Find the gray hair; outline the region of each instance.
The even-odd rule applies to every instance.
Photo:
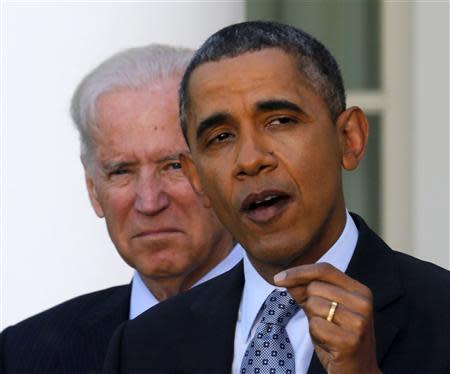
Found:
[[[77,87],[71,101],[71,116],[80,136],[80,154],[83,164],[86,168],[91,162],[93,148],[92,129],[95,125],[96,107],[96,102],[100,95],[118,88],[138,88],[152,82],[172,77],[183,73],[193,53],[191,49],[155,44],[124,50],[114,55],[103,62],[87,75],[83,79]]]
[[[346,107],[345,91],[343,81],[338,64],[334,58],[324,45],[307,33],[291,26],[275,22],[259,21],[249,21],[228,26],[218,31],[207,39],[194,55],[185,72],[179,89],[179,107],[181,127],[188,145],[186,116],[189,105],[189,94],[188,89],[190,77],[195,69],[205,63],[238,56],[248,52],[258,51],[267,48],[279,48],[292,55],[296,59],[298,71],[309,81],[311,86],[324,100],[328,107],[332,120],[335,121],[339,115]]]

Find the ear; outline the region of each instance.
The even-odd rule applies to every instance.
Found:
[[[203,190],[201,183],[200,177],[190,154],[186,153],[179,154],[179,159],[182,166],[183,173],[185,174],[189,181],[194,191],[200,198],[205,208],[211,208],[211,204],[210,200]]]
[[[357,107],[351,107],[341,113],[337,120],[336,125],[340,135],[342,156],[341,163],[343,168],[347,170],[352,170],[356,168],[364,155],[368,139],[368,121],[363,111]]]
[[[95,185],[93,179],[90,175],[86,168],[84,169],[85,173],[85,179],[88,192],[90,201],[93,208],[96,214],[99,218],[103,218],[104,217],[104,213],[102,207],[99,202]]]

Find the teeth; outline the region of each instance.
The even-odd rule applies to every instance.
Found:
[[[268,201],[277,197],[276,195],[270,195],[272,196],[268,196],[262,200],[255,201],[254,203],[257,204]]]

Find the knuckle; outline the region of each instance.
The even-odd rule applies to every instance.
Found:
[[[371,302],[373,301],[373,294],[370,288],[364,285],[362,285],[361,288],[361,294],[367,299]]]
[[[348,348],[351,348],[359,346],[361,341],[360,335],[356,334],[353,334],[349,335],[347,339],[346,338]]]
[[[308,295],[312,296],[319,293],[320,283],[316,281],[311,281],[306,288],[307,292]]]
[[[319,298],[315,296],[310,296],[307,300],[305,304],[306,309],[309,311],[313,311],[317,309],[319,305]]]
[[[366,316],[372,315],[372,302],[365,299],[361,304],[361,309],[362,313]]]
[[[318,265],[318,270],[322,272],[329,272],[333,270],[334,268],[331,264],[324,262],[316,264]]]
[[[356,332],[360,332],[365,330],[366,322],[363,318],[357,317],[356,316],[353,323],[354,327],[354,328]]]

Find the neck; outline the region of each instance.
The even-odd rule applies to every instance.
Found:
[[[339,238],[342,234],[344,230],[346,222],[346,212],[344,207],[337,216],[324,222],[307,246],[298,250],[296,254],[282,263],[270,263],[262,261],[253,257],[247,252],[250,261],[259,274],[270,284],[274,284],[273,276],[284,270],[298,266],[316,263],[333,245]]]
[[[141,274],[142,279],[147,287],[157,300],[161,302],[169,298],[177,295],[189,289],[216,266],[226,258],[233,248],[235,244],[232,238],[227,233],[226,237],[221,238],[212,245],[214,249],[208,258],[200,264],[195,264],[188,270],[184,273],[170,276],[156,278],[154,277],[148,277]]]

